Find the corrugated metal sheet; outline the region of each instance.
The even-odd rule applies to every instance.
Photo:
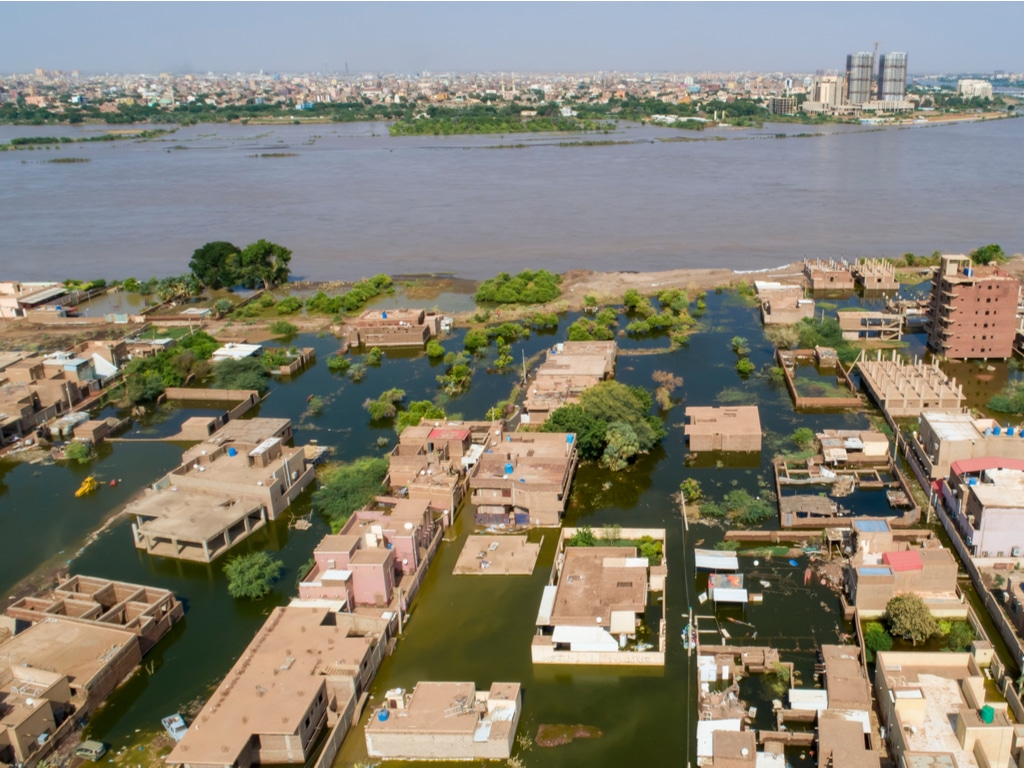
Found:
[[[721,551],[695,549],[695,563],[697,569],[716,570],[739,570],[739,564],[737,555],[733,553]]]

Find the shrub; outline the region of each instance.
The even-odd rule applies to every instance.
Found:
[[[76,440],[67,444],[64,451],[64,456],[66,460],[76,461],[80,464],[88,463],[93,453],[92,446],[90,443]]]
[[[383,357],[383,351],[378,347],[373,347],[367,352],[365,360],[366,365],[374,366],[378,366],[381,364]]]
[[[938,631],[938,624],[923,601],[918,595],[911,593],[905,593],[892,598],[886,605],[886,615],[892,634],[911,641],[913,645],[925,640]]]
[[[238,360],[232,359],[225,359],[218,362],[213,366],[213,388],[220,389],[231,389],[256,390],[261,396],[266,393],[269,388],[267,381],[267,372],[260,359],[249,357]]]
[[[431,339],[426,346],[426,354],[430,359],[443,358],[446,353],[445,349],[437,340]]]
[[[565,542],[565,546],[582,547],[591,547],[596,546],[596,539],[590,526],[582,526],[569,538]]]
[[[868,622],[864,628],[864,642],[867,650],[872,654],[882,651],[887,651],[892,648],[894,640],[890,634],[880,622]]]
[[[228,592],[234,598],[260,599],[270,592],[275,581],[279,578],[284,566],[282,562],[273,558],[267,552],[254,552],[232,558],[225,564],[224,571],[228,578]]]
[[[804,427],[800,427],[794,431],[790,437],[791,441],[802,450],[810,449],[814,444],[816,439],[815,433],[810,428]]]
[[[702,494],[702,490],[698,481],[693,478],[687,478],[681,482],[679,487],[682,497],[688,502],[694,502],[701,498]]]
[[[487,332],[482,329],[473,329],[468,331],[464,339],[464,346],[467,351],[473,353],[489,345],[489,340]]]
[[[746,376],[753,372],[757,367],[747,358],[743,357],[738,360],[735,367],[740,374]]]
[[[270,324],[269,329],[274,335],[285,336],[290,336],[296,333],[298,330],[297,326],[284,320],[279,320]]]
[[[280,301],[277,305],[275,310],[278,315],[287,315],[294,314],[303,308],[303,301],[294,296],[288,296]]]
[[[475,299],[478,303],[521,304],[537,304],[549,302],[559,297],[561,293],[560,285],[562,277],[542,269],[535,271],[525,270],[513,277],[508,273],[504,272],[481,283],[475,295]]]
[[[381,393],[376,400],[367,399],[362,406],[369,412],[372,421],[377,421],[385,419],[394,418],[398,411],[398,406],[404,398],[405,394],[404,390],[392,388]]]
[[[327,366],[330,371],[343,374],[348,371],[348,370],[352,364],[350,360],[342,355],[337,354],[327,357]]]

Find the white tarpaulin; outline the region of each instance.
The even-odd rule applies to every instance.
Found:
[[[739,569],[738,557],[735,553],[720,551],[695,549],[695,560],[696,568],[710,570],[730,570],[734,571]]]

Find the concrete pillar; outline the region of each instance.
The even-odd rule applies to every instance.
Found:
[[[210,554],[208,544],[204,539],[203,544],[204,557],[208,562],[210,559]]]

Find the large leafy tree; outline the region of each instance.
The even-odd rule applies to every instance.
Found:
[[[274,583],[279,577],[284,566],[282,562],[273,558],[268,553],[260,551],[238,556],[231,559],[224,567],[224,571],[228,578],[228,592],[234,598],[260,599],[270,592]]]
[[[555,410],[544,423],[541,428],[541,432],[561,433],[576,433],[577,450],[580,457],[586,460],[595,460],[601,457],[605,447],[605,434],[607,430],[607,424],[586,413],[579,405],[567,405]]]
[[[911,641],[913,645],[923,641],[937,632],[939,628],[936,620],[931,614],[924,602],[917,594],[907,593],[892,598],[886,605],[886,614],[892,634]]]
[[[385,492],[383,482],[388,472],[388,459],[369,456],[345,464],[338,465],[327,472],[323,478],[322,485],[315,492],[312,500],[314,509],[327,517],[333,532],[337,533],[344,525],[353,513],[371,501],[373,497]]]
[[[290,272],[289,268],[292,252],[283,246],[261,239],[249,245],[239,255],[238,282],[245,287],[250,288],[262,287],[266,289],[270,289],[280,284],[287,282]]]
[[[232,267],[237,264],[240,249],[231,243],[224,241],[214,241],[206,244],[197,249],[190,260],[189,267],[193,275],[203,284],[212,288],[237,285],[237,276],[232,273]]]
[[[227,358],[214,364],[212,370],[214,379],[213,387],[219,389],[257,390],[262,396],[269,388],[267,381],[268,372],[261,361],[251,357],[240,359]]]
[[[979,247],[969,254],[975,263],[981,265],[987,265],[991,263],[1000,263],[1005,262],[1007,258],[1001,246],[997,244],[990,244]]]

